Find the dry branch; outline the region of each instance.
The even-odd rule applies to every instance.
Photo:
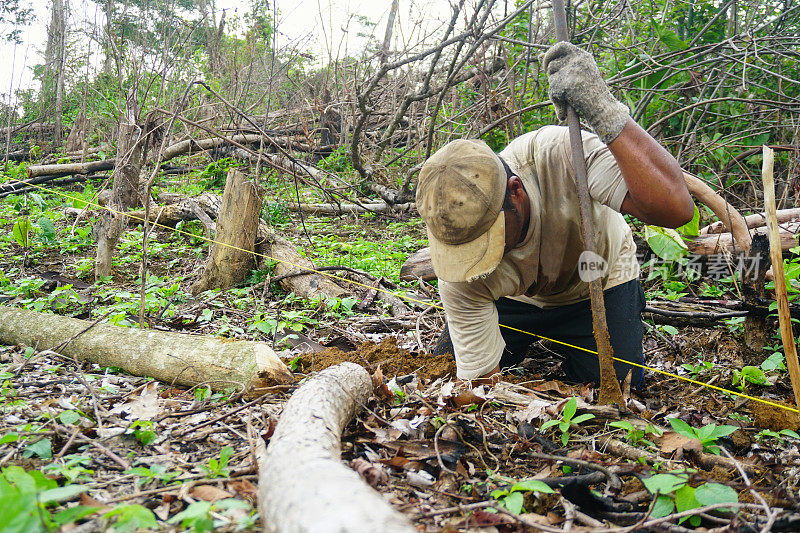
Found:
[[[800,208],[791,208],[789,209],[776,210],[777,223],[784,224],[792,222],[800,222]],[[765,226],[767,222],[765,213],[759,213],[748,215],[744,217],[747,227],[751,229]],[[725,226],[721,221],[717,221],[706,226],[700,229],[700,235],[714,234],[718,234],[726,232]]]
[[[376,492],[365,484],[357,474],[342,463],[340,457],[340,443],[342,430],[361,405],[365,404],[372,391],[371,377],[365,369],[353,363],[345,362],[322,371],[298,389],[285,405],[264,457],[259,459],[259,507],[266,531],[274,533],[334,531],[344,533],[366,532],[411,533],[416,530]]]
[[[374,203],[350,204],[291,204],[287,207],[292,211],[301,211],[304,213],[322,215],[338,215],[346,213],[356,213],[358,214],[370,212],[377,213],[385,213],[409,211],[415,208],[415,203],[407,203],[394,205],[390,205],[385,202],[378,202]]]
[[[57,350],[61,354],[107,367],[118,367],[134,375],[151,377],[167,383],[189,387],[208,382],[213,389],[221,390],[234,385],[247,389],[257,385],[259,377],[285,382],[292,382],[292,375],[270,347],[263,343],[204,336],[185,335],[169,332],[128,328],[99,324],[86,331],[91,322],[71,318],[0,306],[0,344],[33,346],[39,350],[54,349],[70,339],[75,338],[64,347]]]
[[[27,173],[29,179],[41,176],[50,176],[57,177],[78,174],[87,174],[114,169],[116,163],[116,159],[108,159],[93,162],[43,165],[28,166]]]

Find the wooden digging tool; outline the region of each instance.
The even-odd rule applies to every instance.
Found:
[[[793,336],[783,263],[782,250],[777,217],[773,174],[774,152],[771,148],[765,145],[763,149],[762,176],[764,191],[764,200],[770,244],[770,255],[773,272],[776,298],[778,306],[779,326],[787,365],[795,398],[796,405],[800,407],[800,366]]]
[[[623,397],[613,364],[613,352],[610,342],[606,317],[603,290],[600,279],[593,279],[589,284],[594,336],[596,341],[600,371],[600,380],[599,402],[603,404],[615,403],[620,406],[624,406]],[[567,104],[567,120],[578,191],[582,233],[585,251],[594,253],[596,249],[594,226],[588,189],[587,172],[583,150],[579,119],[574,109]],[[553,0],[553,16],[557,41],[569,41],[564,0]]]

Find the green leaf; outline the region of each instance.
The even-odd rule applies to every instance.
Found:
[[[765,371],[784,370],[786,369],[785,364],[785,359],[784,355],[780,352],[775,352],[765,360],[761,363],[760,368]]]
[[[686,484],[688,480],[688,476],[681,476],[673,474],[657,474],[641,480],[642,482],[647,489],[652,493],[658,492],[662,495],[666,495],[675,491]]]
[[[67,485],[65,486],[51,489],[41,492],[38,497],[42,503],[59,502],[69,499],[87,490],[88,489],[80,485]]]
[[[678,433],[688,438],[693,439],[697,438],[696,432],[689,424],[678,418],[669,418],[668,420],[673,429]]]
[[[234,452],[234,448],[230,446],[226,446],[221,449],[220,455],[220,461],[219,463],[220,467],[225,467],[228,463]]]
[[[79,421],[81,417],[80,414],[72,410],[67,410],[59,413],[59,419],[62,424],[66,425],[70,425],[74,424]]]
[[[132,505],[124,505],[116,508],[103,515],[109,517],[118,517],[114,526],[114,532],[126,533],[140,529],[155,528],[158,526],[155,516],[152,511],[143,506],[134,504]]]
[[[688,249],[686,245],[678,232],[673,229],[647,225],[645,228],[645,239],[652,251],[659,257],[666,260],[676,261],[688,254]]]
[[[503,499],[503,504],[506,509],[515,514],[519,514],[523,511],[524,495],[520,492],[513,492]]]
[[[634,429],[633,425],[628,421],[627,421],[621,420],[623,421],[618,421],[612,422],[608,425],[615,428],[622,429],[628,431],[633,431]]]
[[[659,518],[667,516],[673,512],[675,505],[673,499],[667,496],[659,495],[655,502],[651,516],[653,518]]]
[[[543,482],[539,480],[533,479],[528,479],[517,483],[511,488],[511,492],[520,491],[535,491],[545,493],[554,493],[555,491],[549,486]]]
[[[712,433],[712,435],[715,439],[721,437],[729,435],[739,429],[737,426],[727,425],[720,425],[722,426],[715,427]]]
[[[742,378],[747,380],[749,382],[758,385],[768,385],[770,384],[765,375],[763,370],[757,367],[748,365],[742,368],[741,374]]]
[[[677,228],[675,228],[677,232],[684,236],[689,237],[695,237],[699,236],[699,227],[700,215],[699,210],[695,204],[693,218],[685,224]]]
[[[590,413],[584,413],[572,419],[572,423],[575,424],[579,424],[587,420],[589,420],[595,418],[595,415]]]
[[[509,494],[509,490],[507,489],[494,489],[490,494],[491,497],[495,499],[499,499]]]
[[[561,422],[558,420],[554,419],[544,422],[541,426],[539,431],[543,432],[552,427],[559,424]]]
[[[675,491],[675,499],[676,511],[680,513],[681,512],[696,508],[701,506],[695,496],[695,489],[687,484]],[[689,517],[685,517],[679,521],[679,523],[687,519]]]
[[[677,335],[679,330],[675,327],[670,325],[663,325],[658,327],[667,334],[671,335]]]
[[[25,447],[22,456],[28,458],[36,455],[42,459],[52,459],[51,443],[49,438],[42,438],[42,439]]]
[[[19,245],[25,248],[29,247],[29,235],[32,229],[32,223],[26,218],[20,218],[14,225],[12,228],[12,235]]]
[[[695,488],[695,497],[701,506],[723,503],[734,503],[738,502],[738,494],[734,489],[726,485],[717,483],[706,483]]]
[[[40,217],[37,222],[37,226],[41,229],[41,237],[43,241],[48,242],[54,241],[56,236],[56,231],[54,226],[52,222],[49,218],[45,217]]]
[[[575,414],[577,407],[577,400],[575,397],[571,397],[565,405],[563,410],[562,415],[565,420],[571,420]]]
[[[96,512],[101,508],[97,507],[78,505],[78,506],[66,509],[55,514],[53,518],[56,525],[62,526],[76,521]]]

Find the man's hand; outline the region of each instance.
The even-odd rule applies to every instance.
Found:
[[[559,42],[548,49],[543,58],[543,66],[549,77],[549,92],[559,119],[563,121],[566,117],[566,104],[570,105],[590,126],[605,144],[609,144],[620,134],[630,117],[628,108],[616,99],[611,94],[592,56],[587,52],[568,42]]]

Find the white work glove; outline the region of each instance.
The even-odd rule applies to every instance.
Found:
[[[542,62],[549,79],[549,93],[559,119],[563,121],[566,117],[566,104],[570,105],[577,113],[591,127],[604,143],[609,144],[619,135],[630,117],[628,108],[611,94],[591,54],[568,42],[559,42],[548,49],[544,55]]]

